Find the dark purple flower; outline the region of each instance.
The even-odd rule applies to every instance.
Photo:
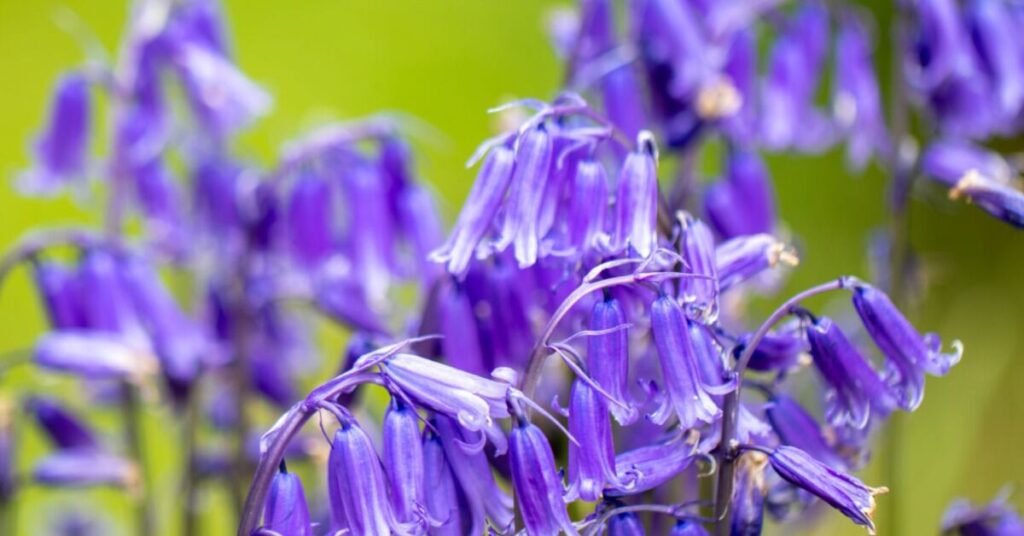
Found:
[[[33,479],[43,485],[65,487],[111,486],[131,487],[138,479],[137,468],[129,461],[117,456],[93,449],[64,449],[46,456],[34,464]]]
[[[828,421],[836,425],[847,424],[856,428],[865,428],[873,409],[886,413],[891,409],[893,402],[891,393],[869,361],[865,359],[835,324],[828,317],[819,317],[806,329],[815,366],[828,387],[826,414]]]
[[[568,449],[568,473],[569,487],[566,493],[566,500],[571,501],[577,498],[586,501],[595,501],[600,498],[606,483],[618,487],[619,483],[616,471],[614,445],[607,401],[584,381],[577,378],[573,383],[570,396],[569,417],[569,432],[579,443],[570,442]]]
[[[715,260],[718,277],[719,291],[723,292],[744,282],[760,275],[780,264],[794,266],[799,262],[794,251],[771,235],[758,234],[737,237],[718,245],[715,252]]]
[[[347,420],[335,434],[328,463],[328,486],[332,520],[356,534],[410,534],[410,526],[397,520],[389,500],[387,483],[381,463],[368,436],[356,423]]]
[[[709,392],[708,386],[703,383],[683,311],[672,298],[662,295],[651,304],[651,331],[656,345],[667,398],[666,403],[651,417],[654,422],[661,424],[667,421],[672,414],[677,415],[680,429],[692,428],[702,423],[711,423],[721,415],[721,411]]]
[[[92,431],[75,415],[61,406],[58,402],[52,399],[43,397],[31,397],[26,402],[26,407],[49,438],[59,449],[78,449],[93,450],[98,449],[99,445]]]
[[[608,536],[645,536],[646,532],[644,526],[639,517],[634,512],[626,512],[614,515],[608,520],[607,525]]]
[[[605,493],[610,496],[631,495],[639,494],[659,487],[681,473],[695,461],[692,446],[678,439],[671,439],[650,444],[616,455],[615,464],[620,487],[607,489]]]
[[[545,435],[540,429],[524,420],[514,425],[510,434],[509,447],[510,464],[513,486],[527,534],[539,536],[556,536],[563,533],[574,535],[577,533],[568,515],[563,495],[562,484],[550,445]]]
[[[627,156],[618,177],[618,186],[616,198],[618,218],[616,232],[616,245],[620,248],[630,247],[639,255],[646,258],[652,253],[657,244],[658,188],[653,140],[649,133],[643,132],[638,137],[638,144],[642,147]]]
[[[628,332],[624,329],[612,330],[626,324],[624,315],[618,301],[609,294],[605,299],[596,301],[590,315],[589,330],[605,332],[587,337],[587,372],[602,389],[624,405],[629,405],[630,399],[628,387],[629,359],[629,347]],[[615,404],[609,408],[617,421],[625,425],[637,418],[638,411]]]
[[[862,169],[873,154],[885,157],[891,144],[886,127],[879,86],[872,61],[872,49],[869,35],[862,21],[852,14],[847,14],[841,21],[836,37],[835,86],[832,103],[834,117],[847,139],[847,161],[856,169]]]
[[[941,342],[937,335],[929,334],[923,337],[894,305],[887,295],[874,287],[866,284],[861,284],[854,289],[853,303],[867,331],[887,360],[887,382],[891,385],[899,406],[906,411],[912,411],[920,405],[924,392],[924,374],[943,375],[961,359],[962,345],[957,341],[953,342],[954,352],[948,355],[941,352]]]
[[[943,517],[942,526],[942,534],[949,536],[1024,536],[1024,521],[1016,510],[1007,501],[1002,495],[983,507],[972,506],[968,501],[961,499],[951,504]]]
[[[467,518],[463,526],[470,526],[466,534],[478,534],[484,530],[485,518],[489,520],[500,531],[510,527],[514,521],[513,501],[496,483],[485,453],[480,450],[473,450],[472,442],[462,430],[457,422],[442,415],[437,415],[433,423],[440,437],[444,449],[444,453],[461,491],[461,496],[466,500]]]
[[[736,480],[732,498],[731,513],[731,536],[759,536],[762,530],[764,511],[764,501],[767,488],[764,471],[768,462],[767,456],[759,452],[748,452],[741,455],[736,464]]]
[[[867,527],[870,533],[874,535],[874,525],[872,516],[876,506],[874,496],[889,491],[884,487],[873,488],[865,485],[857,479],[845,473],[832,469],[810,456],[800,449],[788,446],[781,446],[774,450],[769,457],[772,468],[784,479],[792,484],[813,494],[849,518],[855,523]]]
[[[418,509],[424,502],[425,491],[424,468],[424,456],[419,425],[419,418],[414,409],[397,398],[393,397],[384,418],[382,434],[383,460],[391,491],[391,496],[396,518],[402,523],[413,523],[417,521]]]
[[[27,193],[52,193],[61,186],[85,173],[91,123],[91,106],[89,92],[89,82],[82,73],[72,72],[65,75],[59,82],[53,98],[47,125],[37,139],[33,147],[34,161],[33,167],[21,179],[21,185]]]
[[[706,278],[689,278],[680,280],[680,297],[688,309],[696,312],[696,317],[705,320],[714,320],[718,314],[718,289],[714,239],[708,226],[701,221],[686,215],[682,221],[682,236],[680,246],[680,255],[687,264],[686,271]]]
[[[669,533],[669,536],[709,536],[709,534],[699,522],[688,519],[682,519],[677,521],[673,528]]]
[[[274,477],[267,495],[264,511],[264,529],[281,535],[312,536],[313,532],[307,503],[301,482],[297,475],[288,472],[282,464],[281,470]]]
[[[450,273],[460,278],[464,276],[474,255],[476,249],[482,239],[494,225],[494,221],[510,183],[515,162],[515,156],[512,150],[503,146],[493,148],[482,165],[481,169],[447,241],[431,254],[433,259],[447,263],[447,268]]]
[[[775,221],[774,193],[767,169],[755,152],[741,149],[732,149],[726,161],[726,177],[710,186],[705,195],[704,202],[709,221],[720,235],[727,239],[739,236],[773,232]]]
[[[332,203],[333,193],[330,182],[320,175],[308,170],[300,172],[293,182],[287,209],[287,219],[288,243],[295,260],[305,268],[314,268],[331,256],[334,249]]]
[[[424,463],[423,478],[425,483],[430,483],[430,493],[423,492],[423,503],[427,514],[440,525],[430,527],[429,534],[433,536],[461,536],[465,534],[460,506],[459,490],[450,466],[446,458],[440,438],[428,428],[423,433],[422,451]]]
[[[783,444],[799,448],[823,463],[837,470],[847,470],[847,464],[835,451],[825,438],[822,428],[812,415],[806,412],[802,406],[795,400],[781,393],[775,393],[765,411],[768,418],[775,432]]]
[[[955,199],[963,197],[992,215],[1018,228],[1024,228],[1024,192],[1012,186],[989,179],[976,172],[971,171],[963,176],[950,191],[950,198]]]

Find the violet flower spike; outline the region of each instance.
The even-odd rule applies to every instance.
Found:
[[[770,453],[769,460],[773,469],[785,480],[813,494],[849,518],[855,523],[867,527],[869,534],[874,534],[874,523],[872,519],[876,504],[873,496],[889,492],[887,487],[874,488],[865,485],[859,480],[847,474],[830,468],[798,448],[782,445]]]
[[[701,380],[695,354],[687,327],[687,321],[679,305],[670,297],[662,295],[651,304],[651,329],[657,350],[667,398],[666,403],[650,417],[655,423],[664,424],[673,413],[678,417],[680,429],[690,429],[701,423],[712,423],[722,414],[712,397],[708,387]]]
[[[383,460],[391,491],[391,496],[396,518],[403,523],[413,523],[417,521],[418,510],[423,503],[425,494],[424,487],[424,457],[419,426],[419,418],[414,409],[398,398],[393,397],[384,418],[382,434]]]
[[[963,348],[959,341],[953,341],[954,353],[946,354],[940,351],[941,342],[936,334],[929,334],[922,337],[913,326],[895,306],[886,294],[868,284],[860,284],[853,291],[853,303],[868,333],[888,361],[888,381],[892,385],[900,407],[907,411],[913,411],[921,404],[924,392],[924,373],[943,375],[961,359]]]
[[[828,387],[826,417],[834,425],[847,424],[856,428],[865,428],[873,409],[886,413],[890,410],[894,402],[888,388],[871,365],[849,341],[840,329],[828,317],[819,317],[806,329],[814,363]]]
[[[509,451],[513,486],[527,534],[534,536],[556,536],[563,533],[574,535],[578,534],[568,515],[565,502],[562,497],[562,484],[548,440],[540,429],[525,420],[521,420],[513,426],[510,436]]]
[[[301,482],[297,475],[287,472],[282,461],[281,469],[274,477],[269,490],[264,511],[264,524],[263,529],[280,535],[309,536],[314,535],[307,503]]]
[[[639,149],[627,155],[618,177],[618,186],[616,198],[618,220],[617,220],[616,243],[617,248],[631,248],[641,257],[646,258],[652,253],[657,244],[658,187],[656,169],[656,149],[654,145],[653,136],[650,132],[642,131],[637,138]]]
[[[91,105],[89,93],[89,81],[82,73],[72,72],[63,76],[57,86],[53,99],[47,125],[32,147],[35,161],[31,170],[25,172],[19,179],[18,184],[22,191],[29,194],[53,194],[62,186],[84,174],[86,170],[91,123]]]
[[[515,162],[513,150],[500,145],[492,150],[482,165],[480,171],[447,241],[442,246],[431,253],[431,258],[436,261],[446,262],[448,272],[460,279],[464,277],[478,245],[491,228],[510,183]]]

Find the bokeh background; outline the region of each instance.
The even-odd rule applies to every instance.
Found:
[[[298,2],[231,0],[225,6],[235,52],[243,69],[275,96],[275,110],[242,138],[241,153],[252,160],[269,162],[280,143],[322,120],[355,118],[383,110],[407,112],[429,126],[416,136],[419,169],[439,195],[448,222],[468,191],[474,174],[462,165],[477,143],[492,133],[493,121],[485,109],[515,97],[551,98],[558,88],[560,71],[544,30],[545,13],[558,4],[543,1],[491,2],[468,0],[399,1],[309,0]],[[881,453],[862,476],[870,484],[888,483],[893,492],[880,502],[880,517],[897,502],[899,526],[881,526],[881,534],[935,534],[945,506],[956,496],[986,502],[1004,486],[1024,482],[1024,235],[968,206],[948,202],[940,191],[917,187],[911,209],[911,242],[926,267],[927,290],[910,312],[919,327],[965,342],[965,360],[946,378],[929,380],[923,407],[901,422],[903,433],[896,482],[885,482]],[[0,250],[10,247],[24,232],[39,226],[92,222],[88,199],[27,200],[16,196],[10,179],[28,163],[28,144],[44,117],[49,91],[62,70],[83,61],[81,45],[55,22],[72,12],[108,50],[115,50],[128,12],[124,1],[0,0]],[[846,172],[838,151],[818,157],[770,158],[780,210],[801,252],[802,262],[786,286],[790,292],[841,274],[868,276],[867,241],[885,219],[885,177],[874,167],[857,177]],[[129,534],[129,500],[116,491],[73,492],[32,489],[19,500],[20,534],[48,534],[61,512],[103,510],[108,518],[103,533]],[[11,356],[28,348],[45,324],[27,273],[18,270],[5,285],[0,300],[0,354]],[[161,534],[177,534],[176,468],[181,456],[173,440],[173,417],[152,409],[145,430],[160,507]],[[81,407],[88,402],[71,384],[14,369],[0,377],[0,396],[10,399],[41,389]],[[205,534],[233,534],[223,498],[211,491],[201,521]],[[837,514],[827,513],[820,524],[805,527],[809,534],[863,534]],[[26,429],[18,466],[28,469],[45,444]],[[327,353],[338,353],[338,338],[326,337]],[[868,6],[886,20],[887,3]],[[99,426],[113,426],[117,416],[100,417]],[[886,34],[882,31],[880,56],[888,57]],[[776,305],[780,299],[768,299],[761,307]],[[1023,490],[1012,501],[1022,505]]]

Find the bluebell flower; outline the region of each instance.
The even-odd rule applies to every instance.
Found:
[[[666,64],[670,69],[671,75],[665,91],[676,98],[692,97],[707,73],[707,44],[695,9],[688,3],[665,0],[655,0],[641,4],[643,10],[634,14],[639,21],[637,38],[643,43],[644,53],[650,57],[649,61]]]
[[[149,338],[145,333],[139,317],[133,306],[129,292],[124,283],[122,271],[124,266],[115,255],[102,249],[96,248],[88,251],[81,260],[78,268],[77,285],[84,327],[92,330],[119,335],[136,346],[148,348]]]
[[[1024,49],[1018,41],[1019,21],[1015,20],[1012,6],[996,0],[972,0],[965,3],[964,14],[972,42],[977,51],[979,67],[991,84],[991,91],[995,94],[1000,116],[1011,121],[1016,119],[1024,101],[1024,72],[1020,67],[1024,62]]]
[[[27,193],[42,194],[54,193],[57,189],[85,174],[88,155],[91,124],[91,105],[89,91],[90,82],[82,73],[70,72],[62,77],[57,86],[52,102],[47,124],[33,145],[34,166],[21,177],[19,186]]]
[[[979,173],[972,171],[964,175],[950,191],[949,195],[951,199],[965,198],[990,214],[1018,228],[1024,228],[1024,192],[1010,185],[988,179]]]
[[[332,202],[333,192],[330,182],[320,175],[308,170],[299,172],[292,185],[286,213],[287,222],[288,244],[292,254],[299,265],[308,268],[314,268],[330,257],[334,249]]]
[[[673,299],[663,295],[652,303],[650,313],[652,334],[656,346],[667,399],[661,408],[650,417],[655,423],[664,424],[673,413],[679,420],[679,427],[683,429],[693,428],[701,423],[711,423],[721,415],[721,411],[712,397],[708,387],[702,380],[683,311]]]
[[[780,446],[769,455],[771,466],[782,478],[796,486],[811,493],[837,510],[857,524],[867,527],[869,533],[874,534],[874,524],[872,517],[876,506],[874,496],[889,491],[884,487],[871,488],[848,474],[830,468],[798,448],[787,446]]]
[[[35,259],[32,263],[34,280],[48,318],[51,328],[57,330],[79,328],[84,327],[79,296],[78,282],[73,271],[62,264]]]
[[[577,163],[575,171],[572,200],[572,209],[569,216],[569,243],[580,254],[603,249],[607,244],[608,236],[604,226],[608,209],[608,179],[603,165],[594,159],[584,158]]]
[[[118,456],[94,449],[63,449],[47,455],[35,463],[32,474],[35,481],[41,485],[64,487],[114,486],[132,487],[137,483],[138,473],[136,466],[131,462]]]
[[[391,496],[396,518],[403,523],[415,523],[425,494],[424,465],[424,457],[418,418],[415,409],[393,396],[392,400],[385,415],[382,430],[383,460],[391,491]]]
[[[808,344],[801,331],[796,324],[790,324],[774,331],[769,332],[763,337],[754,351],[748,364],[749,369],[759,371],[784,371],[798,365],[801,357],[805,355],[808,350]],[[743,335],[740,342],[745,345],[752,334]]]
[[[639,149],[627,155],[618,177],[618,188],[616,198],[617,210],[616,245],[621,248],[631,247],[639,256],[646,258],[652,253],[657,244],[658,187],[656,171],[655,151],[652,138],[649,133],[643,132],[638,137]]]
[[[52,399],[39,396],[32,396],[25,403],[27,409],[53,443],[60,449],[74,449],[97,450],[99,446],[94,434],[78,417]]]
[[[941,84],[948,82],[951,77],[964,77],[972,74],[974,69],[971,44],[957,2],[953,0],[924,0],[909,4],[913,11],[911,31],[904,70],[911,86],[925,92],[931,91]]]
[[[375,309],[381,309],[386,300],[395,265],[393,254],[396,239],[394,223],[388,212],[385,184],[378,169],[365,162],[359,161],[351,165],[342,175],[349,211],[347,237],[347,250],[355,277],[363,288],[369,304]]]
[[[807,412],[797,401],[781,393],[775,393],[766,408],[765,412],[772,427],[782,444],[799,448],[823,463],[837,470],[846,470],[848,464],[840,457],[826,439],[822,428],[812,415]]]
[[[854,169],[862,169],[873,155],[885,158],[892,149],[886,127],[881,95],[873,64],[870,38],[863,22],[853,14],[847,14],[841,19],[836,37],[835,84],[832,103],[834,116],[839,127],[847,139],[847,159]]]
[[[445,456],[461,491],[460,497],[466,500],[466,515],[468,520],[464,526],[469,526],[468,534],[477,534],[483,531],[486,518],[500,531],[511,527],[514,519],[512,498],[503,491],[496,483],[485,453],[472,447],[473,441],[469,440],[457,422],[442,415],[437,415],[433,423],[440,437]]]
[[[738,99],[738,107],[732,115],[724,118],[720,121],[721,129],[731,141],[748,147],[756,142],[758,134],[758,97],[757,92],[760,80],[757,75],[757,44],[754,28],[743,28],[733,34],[722,73],[736,90]]]
[[[835,324],[828,317],[819,317],[806,330],[814,363],[828,389],[826,399],[826,417],[833,425],[847,424],[856,428],[865,428],[873,409],[885,413],[892,409],[894,401],[889,389],[871,363],[865,359]]]
[[[134,169],[133,173],[136,198],[147,223],[147,232],[162,250],[175,257],[182,257],[187,250],[188,244],[183,202],[180,191],[162,159],[154,159]]]
[[[515,163],[515,156],[512,150],[506,147],[498,146],[491,151],[482,165],[481,169],[447,241],[431,254],[433,259],[447,263],[447,268],[450,273],[460,278],[465,275],[477,247],[494,224],[494,220],[510,184]]]
[[[709,536],[709,534],[705,528],[698,522],[690,519],[680,519],[675,524],[669,533],[669,536]]]
[[[1008,503],[1005,496],[1000,496],[985,506],[973,506],[966,500],[959,500],[950,505],[943,517],[941,528],[943,536],[1019,536],[1024,535],[1024,520],[1016,509]]]
[[[368,436],[356,423],[345,420],[335,434],[328,462],[328,487],[332,519],[338,524],[355,534],[412,534],[412,526],[397,519],[389,500],[388,486],[380,460]]]
[[[615,404],[609,408],[617,421],[624,425],[635,420],[638,412],[630,408],[629,384],[628,380],[629,368],[629,343],[628,332],[624,329],[613,330],[626,324],[624,313],[618,301],[609,294],[605,299],[596,301],[591,311],[588,327],[593,332],[604,332],[587,337],[587,347],[586,362],[588,375],[607,393],[623,405]]]
[[[705,193],[704,205],[709,221],[718,233],[726,239],[739,236],[773,232],[776,223],[774,194],[770,178],[766,167],[755,152],[737,148],[732,148],[726,159],[725,179],[712,184]]]
[[[264,510],[264,524],[263,529],[281,535],[312,536],[313,532],[307,503],[301,481],[297,475],[288,472],[282,463],[281,470],[274,477],[268,493]]]
[[[680,297],[687,308],[695,313],[695,317],[705,320],[714,320],[718,314],[718,294],[717,271],[715,256],[715,242],[710,229],[702,221],[686,215],[680,223],[681,227],[680,255],[687,265],[686,271],[705,278],[684,278],[679,282]]]
[[[737,237],[719,244],[715,252],[715,259],[719,290],[723,292],[744,282],[755,278],[778,265],[796,266],[798,258],[792,249],[771,235],[758,234]]]
[[[611,496],[636,495],[657,488],[680,474],[693,463],[695,459],[692,446],[676,438],[661,440],[616,455],[615,462],[619,485],[613,488],[606,489],[605,494]]]
[[[759,452],[748,452],[741,455],[736,464],[736,480],[733,490],[732,504],[730,508],[731,512],[730,532],[731,536],[757,536],[761,535],[764,516],[764,503],[767,486],[765,479],[765,468],[768,463],[767,456]]]
[[[578,534],[569,518],[563,495],[562,483],[550,445],[544,433],[534,425],[522,420],[514,425],[510,434],[509,447],[510,464],[513,486],[527,534],[539,536],[556,536],[563,533],[574,535]]]
[[[762,143],[769,149],[776,150],[791,148],[808,151],[817,151],[831,144],[831,127],[822,115],[814,106],[814,96],[819,83],[828,45],[828,14],[824,7],[815,1],[800,6],[786,23],[781,33],[772,47],[768,59],[768,71],[762,85],[760,127]]]
[[[572,386],[569,409],[569,432],[579,443],[570,442],[568,449],[568,475],[569,487],[566,493],[566,500],[571,501],[577,498],[591,502],[599,499],[606,484],[617,487],[619,482],[616,472],[614,445],[607,401],[584,381],[577,379]]]
[[[429,493],[423,492],[423,505],[427,513],[438,525],[429,527],[429,535],[434,536],[460,536],[464,534],[460,496],[460,492],[440,439],[429,427],[423,432],[422,451],[424,463],[423,472],[424,482],[430,484]]]
[[[532,266],[536,261],[539,253],[540,237],[538,231],[538,219],[546,185],[548,181],[553,155],[553,137],[546,131],[544,126],[538,126],[527,131],[517,141],[515,153],[515,164],[509,196],[500,237],[496,248],[502,250],[509,245],[513,245],[516,259],[520,267]]]
[[[913,326],[895,306],[886,294],[867,284],[860,284],[853,291],[853,303],[867,331],[887,360],[887,381],[891,385],[898,404],[903,410],[912,411],[920,405],[924,392],[924,374],[943,375],[961,359],[963,346],[957,341],[953,343],[954,351],[949,354],[941,353],[941,340],[934,333],[922,337]]]
[[[645,536],[646,532],[643,524],[638,516],[632,512],[625,512],[614,515],[608,519],[607,526],[607,532],[608,536]]]
[[[239,186],[243,170],[240,166],[221,157],[208,156],[201,159],[194,168],[192,180],[195,209],[205,226],[207,232],[214,233],[221,240],[227,240],[235,233],[241,220]],[[226,242],[224,248],[230,247],[232,243]]]
[[[478,376],[447,365],[409,354],[397,354],[388,358],[380,364],[381,372],[385,378],[418,404],[455,419],[465,429],[475,432],[484,431],[488,433],[494,430],[494,419],[508,418],[509,414],[506,401],[510,387],[506,384]]]

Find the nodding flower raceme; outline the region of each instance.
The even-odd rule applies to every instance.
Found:
[[[873,496],[888,492],[888,488],[882,487],[873,488],[865,485],[857,479],[843,472],[830,468],[798,448],[782,445],[770,453],[768,457],[772,468],[785,480],[811,493],[845,515],[855,523],[867,527],[870,533],[874,533],[874,523],[872,519],[876,504]]]

